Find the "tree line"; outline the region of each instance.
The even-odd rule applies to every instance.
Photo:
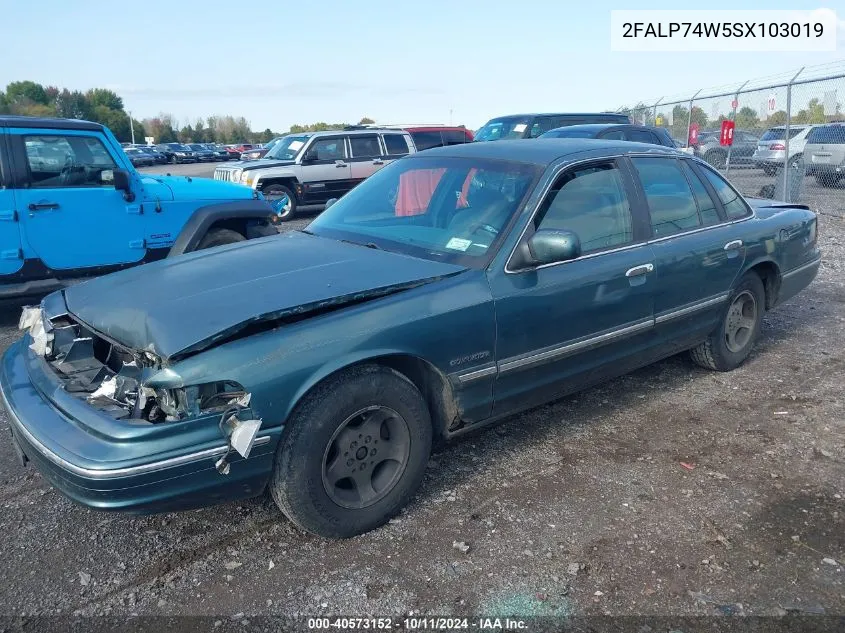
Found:
[[[211,116],[181,123],[169,114],[163,113],[140,120],[130,117],[120,96],[109,89],[95,88],[84,91],[61,89],[55,86],[45,86],[29,80],[9,83],[4,90],[0,90],[0,114],[12,114],[37,117],[52,117],[82,119],[100,123],[109,128],[120,142],[130,142],[134,133],[135,143],[144,143],[145,137],[153,137],[156,143],[180,142],[235,143],[264,143],[281,134],[339,129],[349,124],[320,122],[306,125],[294,124],[288,132],[278,133],[268,128],[262,131],[253,131],[249,122],[245,118],[228,115]],[[375,123],[371,118],[363,117],[358,124]]]
[[[685,139],[687,135],[687,124],[697,124],[700,130],[719,128],[723,120],[729,120],[731,116],[722,114],[714,118],[709,117],[701,107],[693,106],[691,110],[681,105],[675,105],[670,112],[658,110],[656,115],[653,107],[639,103],[632,108],[624,108],[619,111],[631,115],[635,120],[666,127],[674,138]],[[778,125],[784,125],[787,120],[787,113],[784,109],[772,113],[767,117],[760,117],[758,111],[748,106],[743,106],[737,110],[734,121],[737,129],[758,130]],[[794,113],[790,119],[790,124],[821,124],[841,118],[840,103],[836,104],[836,114],[825,115],[824,106],[820,99],[812,98],[805,107]]]

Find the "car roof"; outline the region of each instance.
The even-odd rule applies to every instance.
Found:
[[[103,131],[103,125],[93,122],[74,119],[51,118],[43,117],[33,117],[14,115],[2,115],[0,118],[0,127],[48,128],[76,130],[82,130]]]
[[[577,131],[579,130],[597,132],[612,128],[622,128],[653,129],[660,129],[652,127],[636,124],[616,123],[608,122],[606,123],[596,123],[580,124],[555,128],[549,131],[564,130],[572,130]]]
[[[463,133],[470,132],[465,127],[457,126],[444,126],[436,125],[434,126],[411,126],[398,129],[392,128],[385,128],[394,131],[400,131],[404,130],[410,132],[428,132],[451,131],[461,132]]]
[[[434,156],[508,160],[545,166],[558,160],[590,151],[611,155],[637,153],[663,153],[671,155],[681,155],[676,149],[650,144],[615,140],[543,138],[544,139],[526,139],[504,140],[493,142],[473,142],[429,149],[411,156]]]

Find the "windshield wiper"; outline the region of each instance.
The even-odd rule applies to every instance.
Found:
[[[340,239],[339,241],[360,246],[377,250],[384,250],[378,245],[372,242],[362,243],[350,240],[344,239]]]

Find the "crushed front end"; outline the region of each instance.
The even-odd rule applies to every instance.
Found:
[[[225,381],[186,386],[179,384],[178,374],[148,351],[130,349],[103,336],[67,312],[61,291],[48,296],[39,307],[24,309],[20,324],[27,334],[7,350],[0,365],[0,392],[9,416],[14,445],[24,463],[31,461],[54,486],[73,499],[91,507],[140,511],[171,511],[260,494],[271,472],[275,437],[261,433],[261,422],[249,405],[249,394],[239,385]]]

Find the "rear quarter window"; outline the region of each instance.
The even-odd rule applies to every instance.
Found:
[[[443,146],[443,140],[439,131],[422,131],[420,132],[413,132],[412,137],[417,148],[420,151],[431,148]]]
[[[725,210],[726,214],[730,220],[740,219],[747,216],[751,215],[751,210],[736,190],[719,174],[708,168],[699,165],[699,169],[707,180],[715,190]]]
[[[807,144],[845,144],[845,126],[822,126],[812,129],[807,138]]]

